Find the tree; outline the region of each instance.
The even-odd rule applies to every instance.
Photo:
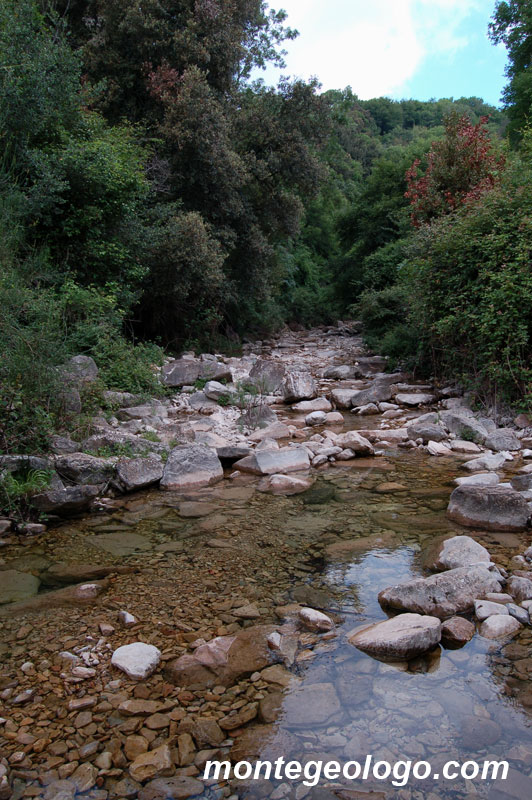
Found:
[[[494,14],[489,26],[489,36],[494,44],[502,43],[507,47],[509,63],[505,71],[509,81],[503,92],[503,99],[509,115],[511,139],[515,142],[519,140],[523,130],[530,118],[532,107],[532,5],[529,0],[506,0],[497,3]]]

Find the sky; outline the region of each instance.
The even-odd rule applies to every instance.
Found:
[[[285,43],[287,67],[280,71],[271,67],[259,75],[269,84],[275,84],[280,75],[308,79],[314,76],[318,78],[324,90],[349,86],[362,100],[385,95],[394,99],[411,98],[422,100],[445,97],[477,96],[494,105],[499,105],[505,78],[506,51],[503,46],[492,46],[487,36],[487,27],[495,6],[495,0],[270,0],[269,5],[275,9],[283,8],[288,14],[287,24],[301,33],[295,41]]]

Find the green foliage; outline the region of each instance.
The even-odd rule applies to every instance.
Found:
[[[23,507],[28,499],[32,495],[47,488],[50,484],[53,475],[53,471],[43,470],[29,470],[14,473],[7,471],[0,475],[0,513],[6,514],[10,516],[20,515],[21,506]]]
[[[149,441],[154,442],[159,442],[161,441],[159,436],[155,433],[151,431],[145,431],[145,432],[141,434],[142,438]]]

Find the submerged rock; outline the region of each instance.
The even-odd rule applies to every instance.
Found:
[[[307,478],[303,479],[281,474],[274,474],[261,481],[258,486],[258,491],[264,492],[268,492],[274,495],[278,495],[289,496],[299,494],[307,491],[312,485],[312,478]]]
[[[11,569],[0,571],[0,605],[24,600],[37,594],[40,584],[40,580],[31,574],[21,572]]]
[[[453,569],[424,578],[417,578],[385,589],[378,594],[381,607],[432,615],[442,619],[472,610],[475,599],[483,597],[487,592],[501,592],[501,581],[498,575],[485,566],[478,565]]]
[[[341,705],[334,686],[330,683],[316,683],[308,685],[304,685],[295,689],[286,697],[283,710],[291,728],[305,728],[315,726],[321,727],[339,715],[341,711]]]
[[[526,500],[514,489],[501,486],[485,486],[463,485],[456,488],[452,493],[447,512],[447,516],[452,520],[468,527],[482,528],[487,530],[516,531],[523,530],[526,526],[530,513]]]
[[[441,641],[441,621],[435,617],[411,613],[406,613],[365,628],[357,632],[349,638],[349,642],[362,651],[380,660],[392,662],[412,659],[434,648]]]

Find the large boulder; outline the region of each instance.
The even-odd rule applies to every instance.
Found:
[[[93,485],[84,485],[69,487],[65,487],[62,485],[55,485],[31,497],[31,505],[38,510],[47,514],[52,514],[60,516],[67,516],[87,510],[93,501],[103,489],[103,485],[91,486]]]
[[[470,472],[496,471],[502,468],[506,461],[505,455],[501,453],[491,454],[487,453],[479,457],[466,462],[462,466],[462,468]]]
[[[465,410],[456,409],[441,412],[440,418],[445,426],[450,432],[463,439],[473,440],[478,443],[483,443],[488,435],[487,428],[470,413]]]
[[[415,441],[420,437],[426,445],[430,441],[439,442],[448,437],[447,434],[441,425],[430,423],[425,423],[416,421],[407,428],[409,438]]]
[[[441,641],[441,620],[433,616],[428,616],[412,613],[406,613],[367,627],[357,632],[349,638],[349,642],[362,651],[380,660],[390,662],[408,660],[415,658],[434,648]]]
[[[286,371],[284,365],[277,361],[262,359],[258,359],[253,366],[249,374],[251,381],[266,393],[273,394],[279,391],[286,375]]]
[[[159,482],[163,475],[164,467],[161,457],[153,455],[145,458],[125,459],[120,461],[117,465],[117,478],[122,488],[126,491],[133,491],[138,490]]]
[[[372,403],[377,403],[387,401],[392,398],[392,389],[387,383],[375,381],[373,385],[369,388],[354,392],[351,399],[351,403],[353,407],[363,406]]]
[[[350,449],[358,455],[361,456],[369,456],[374,455],[374,449],[371,443],[363,436],[359,432],[352,430],[338,436],[336,440],[336,445],[344,449]]]
[[[200,362],[200,367],[199,378],[218,382],[222,381],[227,382],[232,382],[232,373],[228,365],[224,364],[223,362],[219,362],[214,359],[208,359]]]
[[[521,443],[513,430],[509,429],[501,428],[492,433],[485,439],[484,444],[487,448],[498,452],[505,451],[515,451],[520,449]]]
[[[347,409],[352,407],[352,397],[356,394],[356,390],[349,388],[350,389],[342,388],[334,388],[331,393],[331,397],[334,403],[337,408],[343,408]]]
[[[463,485],[456,488],[451,496],[447,511],[447,515],[451,520],[467,527],[479,528],[498,531],[519,531],[525,529],[530,513],[527,502],[520,494],[510,487],[500,486],[485,486]]]
[[[184,687],[193,686],[207,688],[218,685],[231,686],[242,677],[249,675],[264,668],[273,661],[273,656],[267,640],[269,635],[274,632],[275,627],[266,625],[246,628],[234,635],[217,637],[198,647],[193,654],[186,654],[168,664],[165,671],[168,679],[177,686]]]
[[[200,375],[200,362],[190,359],[176,359],[163,366],[162,373],[162,381],[167,387],[179,388],[185,385],[193,385]]]
[[[304,400],[310,400],[316,398],[317,394],[317,387],[313,378],[309,372],[299,371],[289,373],[284,380],[282,386],[283,397],[286,403],[293,403]]]
[[[62,373],[68,381],[79,385],[92,382],[97,379],[99,371],[95,362],[91,357],[84,355],[78,355],[73,357],[65,364],[60,368]]]
[[[55,466],[57,472],[61,477],[78,484],[88,484],[92,485],[106,483],[113,478],[116,468],[116,460],[100,458],[84,453],[74,453],[56,457]]]
[[[264,429],[277,422],[277,415],[269,406],[263,403],[259,403],[249,407],[237,420],[237,425],[253,429],[260,428]]]
[[[440,539],[430,544],[423,556],[423,566],[432,571],[443,571],[472,565],[480,563],[491,563],[490,553],[484,547],[469,536],[456,536],[451,538]]]
[[[184,445],[176,447],[172,450],[165,465],[160,485],[163,489],[179,491],[198,488],[216,483],[223,479],[223,470],[222,465],[215,451],[203,445]]]
[[[266,450],[256,451],[244,458],[234,464],[235,468],[240,471],[260,475],[273,475],[277,473],[283,474],[310,469],[310,463],[308,453],[306,449],[302,447],[287,447],[276,450]]]
[[[434,616],[442,619],[473,610],[475,599],[485,596],[489,592],[501,592],[501,581],[498,575],[486,566],[478,565],[453,569],[424,578],[420,577],[382,590],[378,598],[382,607]]]

